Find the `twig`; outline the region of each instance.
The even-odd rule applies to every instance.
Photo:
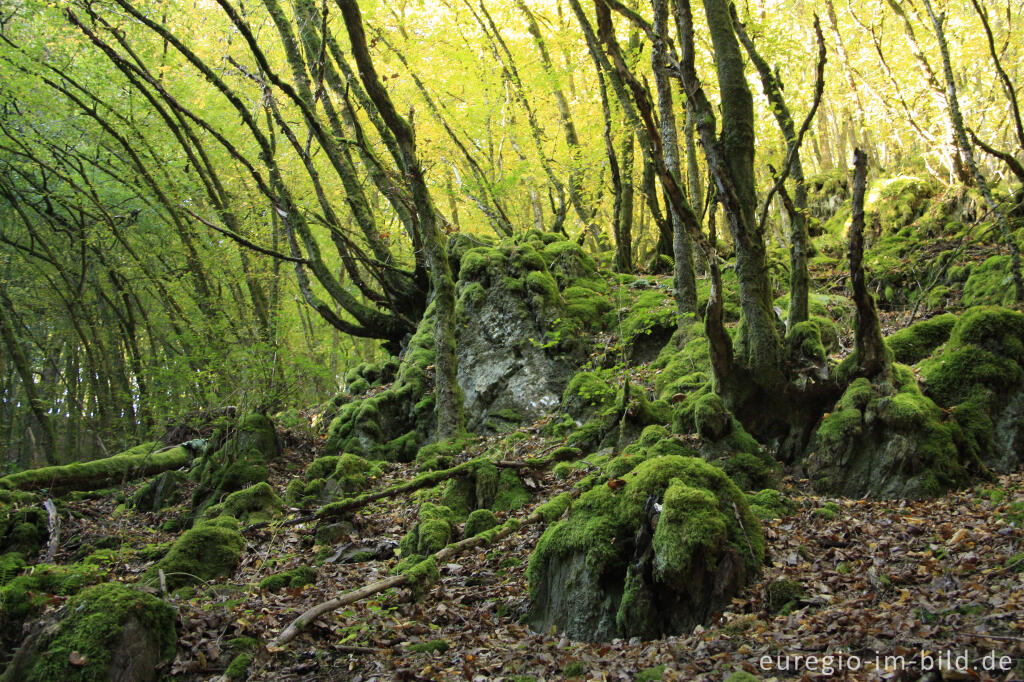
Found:
[[[1021,642],[1024,643],[1024,638],[981,633],[975,633],[954,629],[953,632],[962,635],[982,639],[987,639],[1003,641]]]

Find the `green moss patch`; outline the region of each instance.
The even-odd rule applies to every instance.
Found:
[[[147,571],[145,578],[151,583],[156,581],[159,569],[164,572],[168,588],[172,590],[182,586],[229,576],[238,565],[245,542],[240,533],[235,529],[221,525],[207,524],[189,530],[182,534],[163,558]]]
[[[930,356],[934,350],[946,342],[957,320],[955,315],[947,313],[929,319],[920,321],[896,332],[885,339],[886,344],[893,353],[893,357],[896,362],[911,365]]]
[[[116,583],[108,583],[84,590],[68,602],[65,616],[55,634],[45,633],[41,642],[36,642],[31,651],[19,652],[7,674],[34,680],[109,680],[114,670],[122,679],[145,680],[156,679],[155,669],[158,664],[173,658],[177,642],[175,611],[165,602],[153,596]]]
[[[581,495],[566,518],[548,527],[531,557],[528,573],[533,609],[531,617],[533,626],[545,630],[554,624],[571,636],[594,640],[617,636],[653,637],[686,630],[710,615],[713,590],[701,586],[719,572],[719,562],[726,561],[733,571],[727,597],[719,588],[717,597],[729,600],[731,593],[757,572],[764,558],[764,543],[759,523],[750,510],[746,497],[722,470],[696,458],[670,455],[648,459],[624,476],[622,486],[597,486]]]
[[[305,566],[300,566],[295,568],[284,571],[268,576],[260,581],[259,586],[261,590],[272,592],[276,592],[286,587],[299,588],[311,584],[315,584],[317,576],[315,568]]]

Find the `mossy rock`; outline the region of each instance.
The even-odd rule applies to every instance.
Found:
[[[964,306],[987,305],[1012,306],[1015,301],[1015,293],[1010,265],[1011,256],[1007,255],[996,255],[990,257],[980,264],[972,268],[963,288],[963,293],[961,301]]]
[[[929,319],[917,322],[886,337],[885,342],[893,354],[893,359],[901,364],[913,365],[931,355],[936,349],[947,341],[953,328],[957,321],[957,316],[950,313],[946,313]]]
[[[299,588],[311,584],[315,584],[317,576],[315,568],[306,566],[301,566],[284,571],[268,576],[260,581],[259,589],[270,592],[276,592],[286,587]]]
[[[207,450],[213,452],[198,460],[189,475],[200,484],[193,494],[192,505],[199,516],[210,506],[227,494],[238,491],[266,481],[269,473],[266,464],[279,456],[280,448],[273,421],[262,414],[249,413],[235,423],[222,426],[211,440]]]
[[[470,513],[465,525],[464,534],[465,538],[473,537],[498,525],[499,521],[491,510],[485,509],[477,509]]]
[[[919,390],[912,370],[904,365],[893,364],[891,380],[881,378],[874,383],[860,377],[851,384],[830,413],[822,419],[810,443],[803,466],[817,491],[851,497],[861,497],[869,493],[874,497],[915,499],[937,496],[967,483],[968,477],[954,438],[954,430],[943,418],[941,409]]]
[[[99,680],[138,681],[154,680],[158,678],[157,665],[173,659],[177,642],[175,611],[170,605],[154,596],[117,583],[108,583],[86,589],[71,599],[60,613],[62,617],[56,627],[42,629],[37,637],[26,642],[13,658],[2,680]]]
[[[164,572],[168,588],[172,590],[185,585],[230,576],[238,565],[245,542],[238,530],[224,525],[210,523],[188,530],[177,539],[165,557],[152,566],[144,576],[151,584],[157,580],[159,569]]]
[[[270,521],[281,515],[284,506],[282,501],[270,485],[264,481],[243,490],[233,493],[227,497],[216,514],[211,513],[211,516],[223,514],[233,517],[244,525]]]
[[[0,645],[4,648],[14,647],[22,637],[22,623],[42,612],[53,600],[53,596],[72,596],[89,586],[102,581],[107,573],[95,565],[80,563],[63,566],[36,564],[29,573],[13,575],[18,569],[20,553],[9,553],[2,556],[6,559],[3,566],[9,580],[0,589]]]
[[[20,507],[13,505],[2,505],[0,509],[0,552],[6,552],[13,551],[22,553],[27,557],[33,556],[47,543],[49,535],[47,512],[40,506]]]
[[[951,410],[954,437],[965,461],[979,461],[1000,473],[1010,473],[1017,470],[1024,461],[1024,313],[992,306],[976,306],[964,312],[951,331],[949,339],[941,351],[919,364],[925,393],[943,407]]]
[[[788,498],[781,491],[774,489],[765,489],[755,493],[747,493],[751,511],[760,519],[771,519],[783,517],[797,510],[797,504]]]
[[[456,518],[455,513],[448,507],[427,502],[423,502],[420,507],[418,513],[418,520],[414,527],[402,538],[399,548],[403,560],[412,556],[423,556],[431,554],[443,548],[452,540]]]
[[[566,518],[548,527],[531,557],[528,574],[532,604],[528,620],[536,631],[547,632],[553,625],[573,638],[594,641],[636,636],[647,639],[683,633],[713,617],[758,571],[764,559],[764,542],[759,523],[751,512],[745,496],[722,470],[696,458],[670,455],[648,459],[624,476],[622,486],[597,486],[579,496]]]

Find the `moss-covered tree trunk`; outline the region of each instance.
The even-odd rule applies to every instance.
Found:
[[[397,142],[403,172],[410,187],[418,232],[425,251],[436,315],[435,332],[435,413],[437,417],[437,435],[439,439],[449,438],[463,429],[464,417],[462,398],[457,382],[457,362],[455,342],[455,286],[433,204],[416,153],[413,127],[396,110],[376,71],[369,53],[359,8],[355,0],[338,0],[345,22],[353,53],[365,90]]]
[[[666,169],[681,183],[681,177],[678,138],[672,88],[666,51],[668,15],[667,0],[653,0],[653,29],[659,40],[654,43],[652,54],[652,65],[657,93],[660,130]],[[674,283],[676,304],[680,315],[697,312],[697,298],[693,246],[692,240],[687,232],[681,215],[668,203],[668,213],[672,234],[672,249],[674,261]]]
[[[855,341],[860,375],[870,378],[889,371],[891,362],[882,335],[879,321],[873,298],[867,290],[863,265],[864,198],[866,186],[867,164],[866,154],[861,149],[854,149],[854,170],[851,223],[848,253],[851,281],[856,311]]]

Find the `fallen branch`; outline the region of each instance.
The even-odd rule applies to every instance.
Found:
[[[51,563],[55,555],[59,545],[60,533],[60,521],[55,504],[52,499],[47,498],[44,503],[44,507],[48,515],[48,524],[49,540],[47,550],[44,556],[43,563]]]
[[[572,499],[583,491],[576,489],[568,493],[564,493],[540,505],[529,515],[521,520],[511,519],[500,526],[472,537],[450,544],[426,558],[411,570],[373,583],[312,607],[293,620],[268,646],[268,650],[278,650],[292,640],[309,624],[322,615],[388,589],[405,586],[413,583],[421,572],[416,570],[429,562],[434,566],[475,547],[492,544],[527,526],[543,521],[553,521],[562,515]]]

